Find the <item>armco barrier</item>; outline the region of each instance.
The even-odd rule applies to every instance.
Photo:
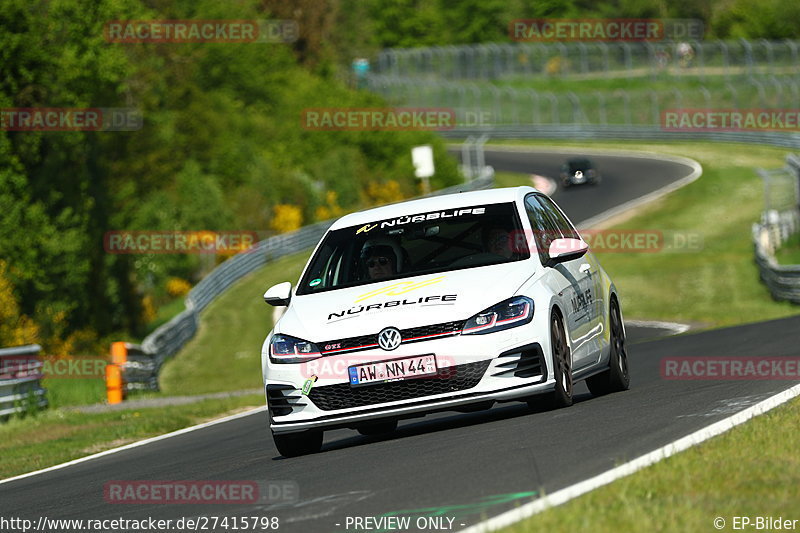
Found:
[[[768,288],[773,298],[777,300],[787,300],[800,305],[800,265],[779,265],[774,258],[759,247],[757,238],[755,238],[755,260],[759,269],[760,278]]]
[[[45,390],[41,386],[40,381],[42,377],[42,363],[37,357],[41,350],[40,345],[27,345],[0,349],[0,420],[5,419],[11,415],[24,412],[28,410],[45,408],[48,404]]]
[[[199,314],[216,298],[244,276],[281,257],[313,248],[335,220],[329,220],[306,226],[293,232],[276,236],[259,242],[251,250],[237,254],[221,264],[211,272],[190,291],[185,301],[186,309],[161,326],[145,338],[140,346],[129,344],[128,361],[120,365],[123,384],[126,391],[140,389],[158,390],[157,376],[163,363],[182,348],[196,333],[199,323]],[[431,196],[454,193],[461,191],[487,189],[494,185],[494,170],[490,167],[483,167],[478,178],[465,183],[433,192]]]
[[[769,170],[758,169],[759,174],[765,181],[765,196],[768,208],[762,215],[761,221],[752,226],[755,260],[759,270],[760,279],[764,282],[775,300],[786,300],[800,304],[800,265],[779,265],[775,257],[775,251],[790,237],[800,232],[800,157],[794,154],[787,156],[787,166],[781,169]],[[769,208],[771,204],[770,193],[771,183],[780,179],[793,182],[793,198],[783,198],[782,205],[792,206],[780,211]],[[781,192],[781,197],[785,192],[785,187]]]

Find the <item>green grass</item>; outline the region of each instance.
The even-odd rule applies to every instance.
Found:
[[[685,532],[716,531],[713,521],[720,516],[727,522],[724,531],[733,531],[733,516],[767,516],[800,519],[800,500],[796,495],[800,481],[800,434],[797,430],[797,421],[800,416],[800,399],[796,399],[706,442],[557,507],[549,509],[502,531],[506,533],[523,533],[545,531],[590,531],[594,533],[640,532]]]
[[[0,479],[43,468],[139,440],[172,431],[203,422],[221,415],[263,405],[263,394],[224,399],[207,400],[193,404],[136,410],[128,410],[94,414],[85,414],[63,409],[43,411],[34,416],[11,420],[0,426]]]
[[[800,233],[793,235],[781,245],[781,246],[776,252],[776,258],[779,263],[783,265],[800,265]]]
[[[104,379],[92,378],[59,379],[57,378],[46,378],[42,380],[42,385],[47,391],[47,399],[51,408],[56,408],[68,406],[88,405],[104,401],[106,396],[106,388]]]
[[[177,356],[165,364],[159,379],[162,391],[167,395],[184,394],[195,394],[257,388],[262,386],[260,359],[260,348],[272,325],[273,307],[266,304],[262,297],[266,289],[275,284],[285,281],[296,282],[311,251],[282,258],[247,276],[213,302],[203,313],[199,331]]]

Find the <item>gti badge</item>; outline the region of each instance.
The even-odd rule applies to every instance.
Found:
[[[395,349],[400,345],[402,340],[401,335],[398,329],[391,327],[389,327],[382,330],[378,335],[378,344],[383,350],[390,351]]]

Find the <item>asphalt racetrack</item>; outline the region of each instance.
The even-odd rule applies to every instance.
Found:
[[[459,530],[531,500],[543,491],[550,493],[600,473],[711,424],[794,385],[795,381],[695,381],[662,379],[660,365],[664,357],[737,356],[787,357],[800,355],[800,346],[786,332],[800,331],[800,316],[786,319],[694,334],[663,337],[664,331],[629,327],[630,391],[593,399],[583,383],[575,387],[575,405],[562,410],[532,410],[522,403],[497,404],[491,410],[470,414],[442,413],[400,422],[399,430],[387,437],[364,437],[351,430],[327,431],[322,453],[291,459],[280,458],[271,440],[264,411],[57,470],[0,485],[0,515],[28,518],[155,518],[268,516],[279,518],[279,531],[316,532],[364,530],[354,526],[354,517],[411,516],[411,531]],[[286,480],[296,488],[298,499],[290,503],[191,505],[111,504],[104,499],[104,485],[113,480]],[[595,156],[605,178],[601,186],[559,190],[554,197],[574,221],[580,221],[685,177],[693,169],[683,164],[617,156]],[[556,176],[564,154],[530,154],[487,151],[487,163],[498,169]]]

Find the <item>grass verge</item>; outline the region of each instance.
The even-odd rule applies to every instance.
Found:
[[[261,346],[267,334],[271,329],[273,307],[266,304],[262,297],[268,287],[284,281],[295,283],[311,251],[284,257],[247,276],[211,303],[202,315],[199,330],[193,339],[172,359],[166,363],[159,378],[161,389],[166,395],[207,393],[258,388],[262,387],[260,355]]]
[[[706,442],[557,507],[550,509],[503,530],[507,533],[524,533],[536,531],[591,531],[595,533],[615,533],[621,531],[732,531],[734,524],[733,517],[777,517],[800,519],[800,501],[797,497],[797,488],[800,484],[800,459],[797,454],[800,444],[800,432],[795,431],[800,417],[800,399],[796,399]],[[715,528],[714,521],[719,516],[726,522],[723,528]]]
[[[797,233],[786,240],[776,252],[776,260],[782,265],[796,265],[800,264],[800,233]]]
[[[21,419],[15,418],[0,426],[0,478],[4,478],[44,468],[140,440],[180,429],[228,414],[263,405],[263,396],[259,394],[232,398],[207,400],[192,404],[137,410],[128,410],[91,414],[81,413],[65,409],[47,410]]]

